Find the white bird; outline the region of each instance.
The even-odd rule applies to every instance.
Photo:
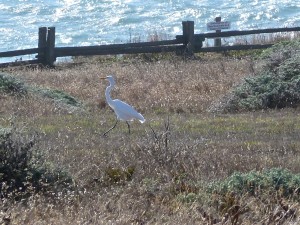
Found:
[[[128,104],[118,99],[112,99],[110,95],[110,93],[113,88],[115,84],[115,79],[111,76],[106,76],[108,77],[100,78],[101,79],[106,79],[109,81],[110,85],[107,87],[105,92],[106,100],[109,106],[113,109],[115,113],[117,118],[116,122],[113,127],[112,127],[103,134],[103,136],[106,136],[106,134],[116,127],[117,124],[119,120],[124,121],[127,123],[129,132],[130,134],[130,125],[128,121],[132,121],[135,119],[139,120],[142,123],[146,122],[145,121],[144,117],[131,106]]]

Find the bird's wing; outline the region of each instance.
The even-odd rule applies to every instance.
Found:
[[[111,106],[117,115],[118,119],[126,121],[131,121],[135,119],[139,120],[142,123],[146,122],[145,121],[144,117],[133,108],[133,107],[126,103],[118,99],[114,99],[112,105]]]

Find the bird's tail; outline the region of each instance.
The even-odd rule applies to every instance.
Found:
[[[144,117],[139,113],[138,118],[138,120],[142,123],[144,123],[146,121]]]

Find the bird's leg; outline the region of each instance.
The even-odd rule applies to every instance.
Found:
[[[103,134],[103,136],[106,136],[107,134],[108,133],[113,129],[115,128],[118,122],[118,120],[116,120],[116,122],[113,127],[112,127]]]
[[[128,127],[129,135],[130,133],[130,125],[128,121],[126,121]]]

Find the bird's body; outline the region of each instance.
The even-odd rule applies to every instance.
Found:
[[[118,99],[114,99],[116,100],[112,100],[112,104],[109,104],[109,105],[114,111],[116,115],[118,120],[125,121],[132,121],[135,119],[139,120],[142,123],[146,122],[145,121],[144,117],[133,108],[133,107],[126,103]]]
[[[130,134],[130,126],[128,122],[128,121],[132,121],[135,119],[139,120],[142,123],[146,122],[145,121],[144,117],[131,106],[128,104],[118,99],[114,99],[114,100],[111,98],[110,93],[113,88],[115,84],[115,82],[112,76],[108,76],[105,78],[100,78],[103,79],[109,79],[107,80],[111,83],[110,84],[106,89],[105,94],[108,105],[112,108],[116,115],[117,119],[117,120],[114,126],[104,133],[103,135],[105,135],[110,131],[115,128],[118,122],[118,120],[124,121],[126,122],[128,126],[129,132]]]

